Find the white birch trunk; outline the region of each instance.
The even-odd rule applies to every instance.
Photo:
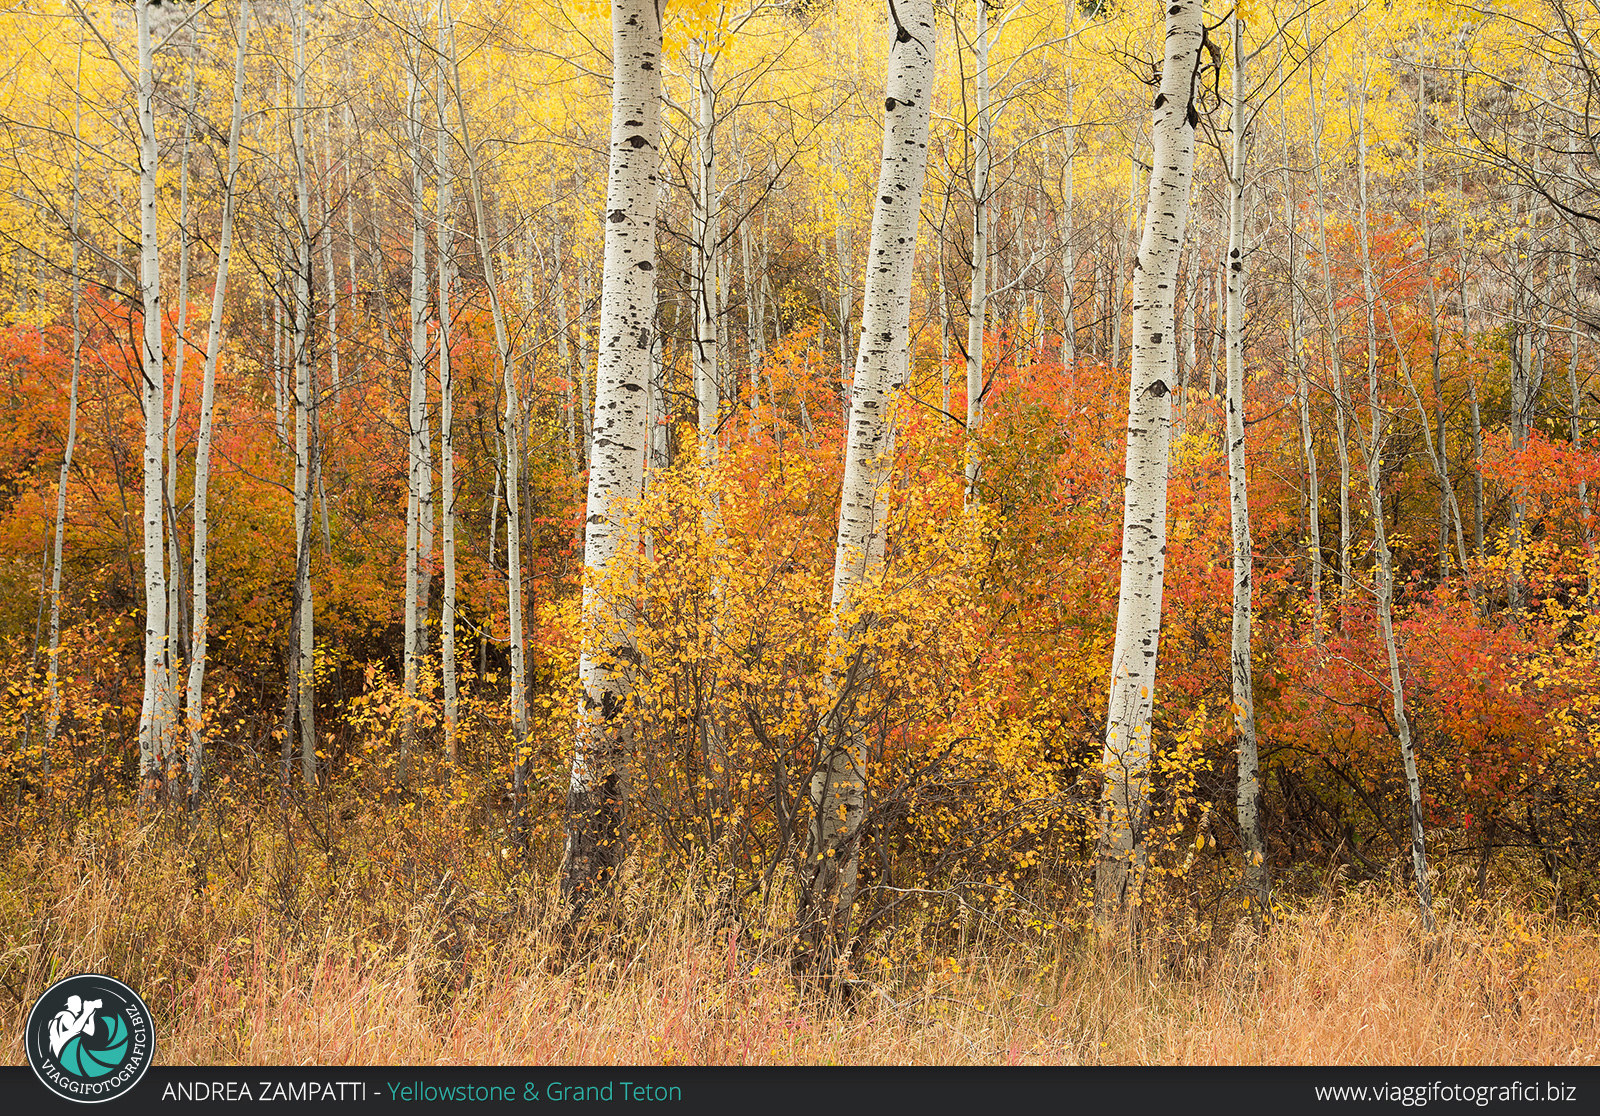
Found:
[[[183,376],[187,352],[188,294],[190,251],[189,220],[189,163],[195,95],[195,77],[192,63],[188,68],[179,173],[179,243],[178,312],[173,361],[174,365],[172,397],[166,429],[166,469],[164,506],[167,523],[167,623],[169,724],[176,728],[183,692],[178,683],[183,620],[181,601],[181,551],[177,522],[177,478],[178,474],[177,435],[183,399]],[[159,759],[163,792],[169,792],[179,769],[176,757],[177,739],[175,731],[164,740]]]
[[[1368,486],[1374,529],[1375,569],[1374,573],[1378,626],[1387,656],[1394,730],[1399,742],[1410,808],[1411,851],[1417,900],[1424,925],[1431,933],[1433,927],[1420,782],[1406,705],[1393,618],[1394,577],[1392,555],[1387,542],[1383,506],[1381,465],[1386,421],[1380,399],[1375,307],[1376,291],[1368,241],[1370,236],[1365,118],[1368,98],[1367,55],[1363,53],[1356,142],[1360,253],[1367,336],[1368,409],[1370,432],[1366,447]]]
[[[333,213],[328,191],[332,181],[333,154],[327,108],[321,114],[321,135],[323,151],[323,223],[318,233],[322,249],[325,280],[325,296],[329,353],[329,371],[330,401],[336,404],[342,383],[340,360],[340,341],[338,333],[338,306],[339,302],[334,254]]]
[[[581,696],[568,799],[562,891],[577,914],[609,883],[623,855],[632,735],[628,718],[629,685],[624,660],[631,652],[630,618],[602,593],[598,580],[608,575],[614,559],[629,560],[633,540],[625,530],[626,509],[641,494],[646,446],[645,418],[655,317],[655,235],[660,149],[660,62],[662,35],[659,8],[648,0],[612,0],[613,62],[609,173],[605,214],[604,258],[594,416],[594,437],[587,498],[583,602],[585,636],[579,663]]]
[[[1166,504],[1171,412],[1172,334],[1176,326],[1174,291],[1188,219],[1188,205],[1195,153],[1195,112],[1191,94],[1203,35],[1201,0],[1172,0],[1165,16],[1164,63],[1152,119],[1152,165],[1133,296],[1133,355],[1130,386],[1120,590],[1104,757],[1105,785],[1100,846],[1096,877],[1096,917],[1103,927],[1130,916],[1137,907],[1145,854],[1152,724],[1166,544]]]
[[[1320,517],[1320,478],[1309,403],[1309,378],[1306,364],[1301,251],[1298,239],[1298,215],[1292,178],[1286,178],[1284,197],[1287,238],[1290,348],[1294,364],[1296,402],[1303,453],[1305,461],[1309,568],[1308,578],[1312,617],[1312,640],[1314,645],[1321,646],[1323,629],[1321,522]],[[1286,101],[1280,96],[1280,122],[1283,141],[1283,163],[1287,177],[1291,166]]]
[[[75,96],[73,134],[74,154],[69,234],[71,241],[70,288],[70,312],[72,323],[71,373],[67,433],[59,475],[53,541],[53,555],[50,598],[50,621],[47,668],[47,722],[41,764],[42,774],[49,775],[51,768],[51,752],[59,731],[62,712],[59,660],[60,652],[62,564],[66,518],[66,493],[76,441],[79,386],[82,350],[81,301],[82,282],[80,226],[82,199],[81,183],[82,169],[82,47],[80,41],[75,76]]]
[[[587,470],[592,460],[595,417],[591,401],[590,378],[591,353],[589,324],[592,311],[592,291],[588,267],[580,271],[580,312],[578,326],[578,338],[579,358],[577,373],[583,437],[583,468]]]
[[[1246,897],[1258,922],[1270,911],[1269,877],[1266,866],[1252,672],[1253,554],[1248,497],[1248,467],[1245,442],[1244,352],[1245,282],[1245,201],[1250,113],[1245,80],[1244,20],[1235,17],[1231,22],[1231,157],[1227,168],[1229,236],[1226,323],[1226,415],[1233,568],[1233,600],[1231,666],[1233,709],[1237,747],[1236,811],[1240,829]]]
[[[407,125],[410,140],[412,229],[409,322],[408,488],[404,625],[404,687],[407,703],[400,749],[401,780],[408,778],[410,756],[416,744],[418,687],[422,653],[420,632],[426,616],[420,612],[423,525],[422,521],[423,477],[431,466],[425,454],[423,428],[426,421],[426,385],[428,276],[426,265],[425,186],[421,108],[421,76],[415,72],[408,78]]]
[[[138,111],[140,130],[140,284],[143,314],[142,401],[145,430],[143,465],[143,522],[145,606],[144,685],[140,724],[139,799],[142,807],[150,804],[160,787],[160,757],[170,728],[167,659],[167,593],[164,570],[163,445],[165,410],[165,379],[161,313],[161,292],[156,195],[158,156],[154,122],[154,83],[151,34],[151,0],[135,0],[139,60]]]
[[[1327,234],[1327,220],[1323,182],[1321,144],[1323,119],[1316,102],[1316,82],[1312,79],[1308,84],[1312,117],[1313,144],[1311,162],[1314,174],[1322,275],[1329,334],[1329,365],[1335,421],[1336,451],[1340,473],[1339,598],[1340,606],[1339,627],[1343,628],[1343,603],[1349,599],[1354,587],[1351,563],[1351,465],[1349,456],[1348,397],[1343,381],[1342,341],[1337,308],[1337,293],[1333,284]]]
[[[446,12],[442,10],[438,34],[437,91],[436,108],[439,128],[436,149],[437,213],[437,310],[439,322],[440,461],[441,465],[443,590],[441,606],[441,660],[444,697],[444,742],[446,759],[452,767],[457,761],[457,724],[459,717],[456,634],[457,580],[455,541],[455,489],[453,423],[453,372],[451,360],[452,290],[454,271],[454,186],[450,162],[445,60],[450,34],[445,25]]]
[[[979,0],[975,5],[976,25],[973,43],[975,75],[975,129],[971,186],[973,209],[972,258],[967,345],[966,377],[967,385],[965,496],[969,505],[976,501],[979,466],[977,437],[982,418],[984,383],[984,333],[988,296],[987,268],[990,215],[989,183],[992,127],[988,65],[990,49],[987,0]]]
[[[186,703],[189,744],[188,767],[190,803],[196,802],[202,788],[205,748],[203,716],[203,684],[207,661],[208,609],[208,489],[212,440],[215,378],[220,349],[233,231],[245,84],[245,63],[251,14],[249,0],[242,0],[238,18],[238,36],[223,208],[217,254],[217,267],[203,375],[201,405],[195,455],[192,606],[193,615]]]
[[[1061,361],[1064,369],[1069,371],[1074,368],[1077,358],[1075,310],[1077,259],[1076,255],[1074,211],[1075,190],[1074,167],[1077,133],[1075,125],[1067,132],[1067,149],[1063,160],[1061,218],[1062,236],[1062,292],[1061,301],[1062,335]],[[1072,107],[1073,79],[1069,70],[1066,80],[1067,117],[1071,121]]]
[[[308,558],[312,507],[312,456],[311,434],[315,421],[314,385],[310,357],[312,314],[312,248],[310,222],[309,172],[305,125],[307,107],[305,50],[307,33],[306,0],[295,0],[292,6],[294,63],[291,133],[296,176],[297,216],[294,296],[295,310],[293,351],[295,370],[295,476],[294,509],[298,559],[295,594],[298,625],[294,688],[298,698],[302,782],[308,790],[316,783],[315,746],[314,611]]]
[[[513,787],[517,802],[519,837],[526,838],[525,788],[527,768],[526,755],[531,730],[528,715],[520,549],[520,520],[518,494],[520,468],[515,430],[520,409],[516,375],[503,308],[499,297],[485,211],[476,150],[468,126],[454,36],[453,14],[447,0],[442,0],[441,17],[448,41],[445,51],[452,94],[460,126],[460,143],[466,158],[478,253],[484,272],[485,291],[489,301],[506,399],[504,418],[506,437],[504,489],[506,499],[508,638],[511,670],[510,709],[515,738],[513,745]]]
[[[695,181],[691,220],[692,256],[691,292],[694,308],[693,378],[697,407],[699,453],[702,466],[708,469],[716,465],[720,404],[717,324],[720,317],[717,276],[716,193],[716,146],[714,104],[714,59],[701,44],[696,44],[695,78],[696,82]]]
[[[570,326],[565,288],[563,255],[559,223],[554,232],[552,252],[554,264],[554,278],[552,293],[557,315],[557,329],[556,334],[558,363],[566,380],[564,415],[565,429],[573,475],[581,474],[583,465],[578,442],[577,429],[582,419],[578,416],[569,339]]]
[[[1583,444],[1582,400],[1578,376],[1580,330],[1578,268],[1578,246],[1573,224],[1569,219],[1566,223],[1568,293],[1572,306],[1567,371],[1570,403],[1569,432],[1571,446],[1577,451]],[[1596,550],[1594,526],[1587,479],[1580,476],[1577,490],[1580,520],[1587,556],[1587,594],[1592,608],[1600,604],[1595,595]],[[1575,181],[1572,162],[1569,156],[1568,178]]]
[[[926,168],[931,104],[935,83],[936,30],[932,0],[903,0],[888,7],[893,37],[886,72],[886,98],[880,175],[875,196],[863,306],[863,325],[852,389],[831,601],[834,629],[840,635],[860,592],[883,553],[885,494],[892,469],[892,410],[909,368],[909,323],[918,222]],[[802,939],[819,967],[827,967],[850,941],[850,918],[857,887],[860,829],[866,806],[864,731],[850,712],[855,703],[850,687],[861,685],[869,672],[856,654],[834,666],[832,710],[818,729],[818,759],[808,787],[811,816],[797,902]]]

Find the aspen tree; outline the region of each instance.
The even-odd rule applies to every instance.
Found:
[[[1252,670],[1253,560],[1248,493],[1248,466],[1245,447],[1244,338],[1246,254],[1245,205],[1249,133],[1255,112],[1249,104],[1245,82],[1247,62],[1255,56],[1244,49],[1246,22],[1236,14],[1230,21],[1231,79],[1230,131],[1231,150],[1225,160],[1228,206],[1227,298],[1225,323],[1226,381],[1226,433],[1233,563],[1233,607],[1231,659],[1232,700],[1238,753],[1236,807],[1245,866],[1245,890],[1259,920],[1270,908],[1269,880],[1265,860]]]
[[[310,224],[309,171],[305,123],[307,104],[305,51],[307,34],[306,0],[293,0],[291,7],[293,53],[291,141],[295,172],[296,209],[295,213],[293,335],[295,438],[294,507],[297,557],[290,643],[290,671],[282,756],[284,785],[288,785],[293,742],[292,725],[298,716],[302,781],[308,789],[316,783],[314,643],[314,607],[309,565],[312,504],[313,453],[317,450],[312,441],[316,404],[311,352],[312,245]]]
[[[216,371],[219,356],[233,234],[245,87],[245,64],[251,15],[249,0],[242,0],[238,17],[238,35],[223,205],[217,252],[217,267],[203,373],[201,403],[195,455],[191,647],[186,702],[189,743],[188,762],[190,804],[198,798],[202,787],[205,749],[203,717],[203,683],[207,664],[209,519],[208,502]]]
[[[975,0],[975,29],[973,37],[975,117],[973,123],[971,189],[973,220],[966,368],[967,394],[965,484],[968,504],[976,500],[979,465],[976,437],[981,423],[984,388],[985,327],[989,294],[987,272],[990,224],[990,188],[992,124],[989,65],[991,44],[987,0]]]
[[[1577,449],[1582,445],[1583,429],[1582,398],[1577,374],[1581,320],[1579,316],[1580,294],[1578,275],[1578,246],[1572,219],[1565,221],[1567,257],[1567,277],[1568,295],[1572,305],[1567,369],[1569,393],[1569,435],[1572,448]],[[1587,477],[1580,476],[1577,489],[1580,520],[1584,542],[1589,561],[1587,568],[1587,589],[1592,608],[1597,604],[1594,583],[1596,550],[1592,512]],[[1570,154],[1568,164],[1568,179],[1575,179]]]
[[[67,434],[58,479],[50,596],[50,622],[47,667],[47,717],[41,769],[46,776],[50,773],[51,751],[59,731],[62,709],[59,662],[60,648],[62,566],[66,513],[66,490],[76,444],[79,388],[82,354],[81,294],[82,284],[80,225],[82,202],[82,42],[80,37],[74,81],[73,160],[69,228],[71,247],[70,280],[70,313],[72,324],[71,374],[69,393]]]
[[[748,359],[748,376],[750,388],[750,410],[748,433],[753,438],[762,428],[760,415],[761,407],[760,371],[764,359],[765,345],[765,331],[762,300],[758,296],[752,268],[750,225],[753,214],[741,184],[741,215],[739,219],[740,250],[743,276],[743,296],[745,304],[745,323]],[[748,179],[749,171],[745,155],[740,151],[740,178],[742,183]]]
[[[323,222],[317,236],[321,245],[325,280],[325,299],[329,353],[330,400],[336,404],[342,384],[340,360],[340,340],[338,330],[338,308],[339,302],[333,243],[334,239],[332,205],[329,195],[332,178],[333,154],[327,108],[320,114],[323,155]],[[323,504],[325,536],[327,511],[325,498]]]
[[[631,655],[630,618],[603,594],[599,581],[632,540],[626,533],[626,508],[641,495],[646,444],[645,420],[655,316],[655,233],[660,151],[660,64],[662,33],[660,9],[649,0],[612,0],[613,72],[603,271],[594,408],[594,436],[587,497],[582,610],[585,632],[579,663],[581,695],[568,796],[562,890],[576,917],[610,881],[623,855],[632,733],[628,719],[629,685],[624,661]]]
[[[165,372],[161,318],[161,281],[156,200],[158,156],[154,117],[154,83],[151,30],[151,0],[134,0],[139,60],[137,94],[140,135],[140,261],[139,278],[143,315],[141,364],[143,380],[141,395],[145,428],[143,467],[143,516],[145,616],[144,687],[140,718],[139,801],[148,807],[159,787],[161,754],[170,728],[169,676],[167,654],[167,593],[164,568],[163,443],[165,412]]]
[[[1144,862],[1151,737],[1166,546],[1166,503],[1171,411],[1172,346],[1168,341],[1176,326],[1174,287],[1188,220],[1188,203],[1195,156],[1194,82],[1204,33],[1201,0],[1175,0],[1166,8],[1164,59],[1152,117],[1152,171],[1149,180],[1144,229],[1136,261],[1120,587],[1104,757],[1105,785],[1095,890],[1097,922],[1104,928],[1134,912]]]
[[[1376,297],[1369,243],[1370,229],[1368,194],[1366,118],[1369,88],[1368,57],[1363,51],[1356,142],[1360,254],[1366,324],[1369,435],[1364,437],[1370,502],[1373,520],[1375,563],[1374,575],[1379,629],[1387,655],[1394,731],[1399,741],[1410,806],[1411,850],[1416,894],[1423,923],[1431,933],[1433,927],[1420,782],[1406,704],[1393,619],[1394,572],[1384,519],[1381,462],[1387,420],[1380,399],[1375,311]]]
[[[192,61],[187,70],[185,103],[179,171],[179,233],[178,304],[173,363],[173,389],[166,430],[166,466],[164,512],[167,523],[168,548],[167,585],[167,634],[169,722],[173,729],[163,741],[158,760],[161,767],[162,794],[169,794],[178,770],[176,728],[183,692],[178,683],[183,622],[182,607],[181,548],[177,526],[177,482],[178,470],[177,432],[182,410],[183,376],[187,355],[188,293],[190,256],[189,165],[195,98],[195,76]]]
[[[1309,571],[1308,576],[1313,644],[1320,646],[1323,638],[1321,507],[1320,478],[1309,399],[1309,379],[1305,350],[1303,264],[1299,242],[1298,209],[1295,200],[1297,192],[1291,169],[1286,97],[1279,95],[1280,127],[1283,143],[1285,225],[1287,236],[1289,341],[1295,376],[1295,396],[1303,455],[1305,460]]]
[[[882,152],[868,251],[862,327],[851,397],[831,599],[833,632],[837,640],[855,642],[859,594],[883,556],[885,495],[892,466],[892,410],[909,368],[910,304],[919,213],[926,169],[937,30],[931,0],[903,0],[889,5],[892,38],[887,66]],[[811,958],[823,968],[849,944],[851,912],[857,889],[860,831],[866,809],[864,730],[854,710],[869,666],[858,649],[834,666],[829,711],[818,728],[818,757],[807,789],[811,812],[797,904],[802,940]]]
[[[1073,206],[1075,188],[1074,171],[1078,132],[1074,119],[1074,96],[1076,84],[1072,62],[1072,43],[1076,11],[1075,0],[1066,0],[1066,32],[1063,45],[1064,95],[1065,101],[1063,113],[1066,126],[1066,149],[1062,162],[1062,200],[1060,210],[1062,246],[1062,284],[1061,307],[1062,327],[1061,360],[1064,369],[1073,369],[1077,358],[1075,309],[1077,263]]]
[[[453,406],[454,385],[451,353],[452,309],[452,287],[454,271],[454,186],[450,164],[445,62],[449,39],[445,21],[452,17],[448,5],[441,1],[437,36],[436,111],[438,122],[435,154],[437,231],[436,264],[437,272],[438,370],[440,401],[440,462],[441,466],[443,595],[441,605],[441,659],[444,694],[444,742],[446,759],[453,765],[457,758],[458,691],[456,650],[457,573],[456,564]]]
[[[1351,469],[1349,450],[1347,399],[1343,376],[1342,341],[1337,308],[1337,293],[1333,284],[1328,244],[1321,140],[1324,122],[1316,102],[1316,82],[1313,76],[1308,82],[1312,120],[1312,158],[1323,286],[1329,335],[1328,354],[1335,424],[1336,450],[1340,475],[1339,501],[1340,513],[1339,551],[1339,575],[1341,614],[1339,625],[1343,627],[1342,606],[1352,593],[1354,584],[1351,563]]]
[[[585,461],[581,458],[576,429],[583,421],[576,413],[575,388],[574,384],[575,376],[571,361],[569,338],[570,327],[564,278],[564,261],[559,221],[554,231],[552,250],[554,265],[554,278],[551,295],[555,303],[557,318],[556,334],[558,363],[566,380],[564,419],[573,475],[581,475]]]
[[[426,386],[428,273],[426,266],[425,181],[421,106],[424,93],[420,59],[408,77],[406,119],[411,161],[411,224],[412,228],[409,321],[408,485],[404,627],[404,686],[407,704],[400,749],[401,779],[408,778],[410,756],[416,744],[418,692],[422,653],[422,626],[427,621],[422,599],[422,566],[431,556],[423,550],[423,507],[425,486],[431,488],[431,462],[426,450],[427,398]]]
[[[716,465],[720,406],[718,324],[721,318],[716,225],[718,206],[716,128],[714,89],[716,57],[700,42],[693,47],[695,86],[694,180],[691,219],[692,263],[690,282],[694,314],[693,381],[696,401],[699,454],[703,468]]]

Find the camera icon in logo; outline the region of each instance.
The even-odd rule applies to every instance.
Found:
[[[89,1103],[103,1102],[125,1094],[137,1084],[153,1060],[154,1036],[151,1013],[138,994],[121,981],[99,974],[81,974],[63,979],[50,987],[34,1004],[26,1024],[25,1045],[28,1062],[47,1089],[67,1100]]]

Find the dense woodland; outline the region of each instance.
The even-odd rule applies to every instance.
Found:
[[[330,887],[374,866],[422,894],[450,875],[480,897],[555,884],[577,914],[621,878],[669,878],[737,921],[781,907],[797,968],[888,963],[973,920],[1023,936],[1133,918],[1207,937],[1344,878],[1410,890],[1426,924],[1442,898],[1517,883],[1558,915],[1592,913],[1600,897],[1600,620],[1595,539],[1600,166],[1595,1],[1153,4],[1131,0],[748,3],[524,3],[36,1],[4,14],[0,236],[1,765],[12,855],[118,813],[212,834],[195,886],[234,871],[256,826]]]

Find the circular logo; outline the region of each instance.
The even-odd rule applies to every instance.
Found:
[[[127,984],[100,974],[80,974],[55,983],[37,1000],[28,1017],[25,1034],[26,1055],[31,1066],[43,1084],[54,1093],[69,1100],[90,1103],[106,1101],[126,1093],[138,1083],[153,1060],[154,1038],[151,1014],[142,999]]]

